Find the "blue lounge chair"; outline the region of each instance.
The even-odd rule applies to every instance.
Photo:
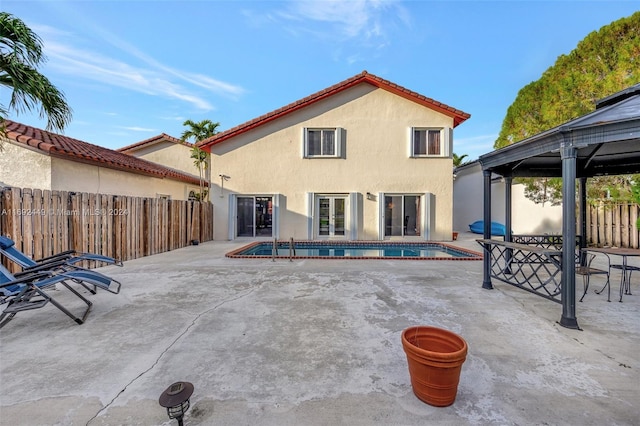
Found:
[[[90,253],[83,253],[73,250],[69,250],[47,257],[37,260],[33,260],[15,248],[15,241],[5,236],[0,236],[0,251],[9,256],[11,252],[17,258],[24,257],[26,262],[41,263],[64,260],[71,264],[75,264],[82,261],[92,261],[99,262],[111,265],[123,266],[122,262],[111,257]]]
[[[41,308],[50,303],[58,308],[78,324],[83,324],[91,308],[92,303],[71,287],[66,281],[70,280],[87,282],[101,288],[107,288],[109,283],[86,274],[86,271],[79,270],[75,271],[68,271],[58,274],[42,271],[38,272],[22,273],[15,276],[8,271],[4,266],[0,265],[0,305],[7,305],[0,313],[0,329],[14,318],[17,313],[24,311]],[[81,316],[75,315],[52,297],[45,289],[52,287],[57,284],[62,284],[80,299],[87,306]]]
[[[116,294],[120,292],[121,283],[96,271],[86,269],[76,265],[83,261],[93,261],[120,266],[123,266],[122,262],[110,257],[88,253],[78,253],[73,250],[68,251],[52,256],[41,259],[37,261],[32,259],[20,251],[15,246],[15,242],[9,238],[4,236],[0,236],[0,253],[20,266],[24,272],[56,271],[60,272],[71,271],[76,271],[75,277],[82,277],[87,278],[82,282],[90,282],[94,280],[101,282],[108,281],[110,285],[99,287],[104,288],[108,291]],[[95,287],[92,289],[85,286],[89,291],[95,294]],[[73,278],[74,282],[83,283],[77,278]]]

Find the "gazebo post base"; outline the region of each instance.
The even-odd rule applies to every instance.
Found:
[[[494,288],[491,281],[489,280],[487,281],[483,281],[482,288],[485,289],[491,290],[494,289]]]
[[[562,326],[566,328],[578,330],[582,330],[579,326],[576,318],[568,318],[563,316],[558,323]]]

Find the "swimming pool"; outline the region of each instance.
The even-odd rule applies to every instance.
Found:
[[[350,242],[320,241],[300,241],[294,242],[293,249],[288,241],[278,241],[275,256],[273,254],[273,242],[254,242],[226,254],[226,257],[235,258],[260,258],[331,259],[396,259],[419,260],[481,260],[483,254],[442,243],[422,242],[408,242],[354,241]]]

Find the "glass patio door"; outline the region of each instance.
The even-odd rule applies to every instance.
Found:
[[[236,228],[237,230],[236,237],[268,237],[272,236],[272,218],[273,208],[272,197],[242,196],[237,196],[237,219]]]
[[[421,236],[420,221],[420,196],[410,195],[385,195],[384,199],[385,207],[385,237],[402,236]]]
[[[317,233],[318,237],[344,237],[346,234],[345,212],[346,208],[346,197],[342,196],[318,196],[316,207],[318,213],[317,218]]]

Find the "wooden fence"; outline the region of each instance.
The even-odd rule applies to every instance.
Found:
[[[0,191],[0,233],[14,240],[18,249],[36,259],[52,255],[70,249],[110,256],[124,261],[177,249],[191,244],[192,240],[209,241],[213,239],[213,205],[207,202],[187,201],[99,194],[93,194],[33,189],[5,188]]]
[[[587,245],[601,247],[618,247],[639,248],[639,231],[636,225],[637,220],[640,214],[640,206],[632,203],[620,204],[610,204],[601,202],[594,205],[590,204],[587,208],[586,221],[587,219]]]

